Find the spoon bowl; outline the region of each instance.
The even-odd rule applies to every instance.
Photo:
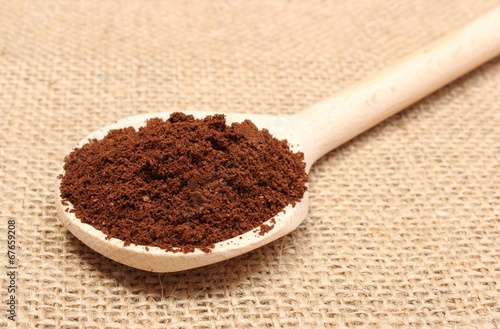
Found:
[[[267,115],[226,113],[227,123],[241,122],[249,118],[258,128],[266,128],[275,138],[288,140],[292,151],[300,151],[304,153],[307,172],[321,156],[466,73],[500,54],[500,6],[459,29],[416,51],[392,66],[345,89],[336,95],[299,113],[280,117]],[[290,204],[274,218],[275,222],[274,227],[263,235],[255,231],[250,231],[234,238],[217,243],[210,253],[199,250],[190,253],[168,252],[156,247],[131,245],[125,246],[123,241],[113,238],[107,239],[104,233],[87,224],[81,222],[71,211],[72,205],[62,200],[60,189],[61,180],[59,177],[56,183],[56,202],[57,212],[62,224],[78,238],[94,250],[118,262],[140,269],[156,272],[174,272],[211,264],[243,254],[279,238],[292,231],[305,219],[308,207],[308,192],[293,208]],[[76,147],[84,145],[91,139],[102,139],[109,130],[128,127],[136,128],[145,125],[147,119],[156,117],[167,119],[171,113],[158,113],[130,117],[96,131],[82,140]],[[208,112],[184,112],[199,118],[215,114]]]
[[[289,205],[272,219],[276,222],[271,225],[271,219],[263,223],[273,226],[272,230],[261,236],[258,229],[253,230],[234,238],[216,243],[210,254],[198,249],[189,253],[165,251],[157,247],[132,245],[125,246],[123,241],[115,238],[107,239],[103,232],[86,223],[82,223],[71,210],[73,206],[68,202],[62,200],[59,188],[61,184],[61,178],[57,178],[56,187],[56,205],[58,216],[63,225],[74,235],[88,246],[105,256],[125,265],[153,272],[173,272],[206,265],[214,263],[243,254],[268,243],[291,232],[303,221],[307,214],[309,195],[306,191],[301,201],[294,206]],[[293,134],[290,128],[295,122],[292,117],[281,117],[266,115],[228,113],[226,117],[226,123],[241,122],[249,118],[259,129],[268,129],[275,138],[288,140],[293,152],[301,151],[299,134]],[[95,131],[80,141],[77,147],[81,147],[92,139],[103,139],[110,130],[131,127],[138,128],[145,125],[148,119],[155,118],[168,119],[171,113],[164,112],[160,113],[140,115],[129,117]],[[203,118],[217,113],[213,112],[200,112],[193,111],[184,113],[192,115],[196,118]],[[65,174],[63,169],[60,174]]]

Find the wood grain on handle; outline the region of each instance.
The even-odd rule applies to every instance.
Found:
[[[310,108],[296,114],[294,118],[300,127],[306,153],[306,161],[309,167],[323,155],[403,109],[500,54],[500,6],[457,30],[441,38],[413,53],[394,65],[342,91],[333,97],[321,102]]]

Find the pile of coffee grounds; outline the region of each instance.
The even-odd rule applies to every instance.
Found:
[[[63,202],[69,201],[74,207],[73,211],[77,218],[103,232],[109,238],[122,239],[126,245],[133,244],[159,247],[167,251],[193,252],[197,247],[207,253],[217,243],[259,228],[263,235],[273,227],[262,224],[280,212],[289,204],[294,205],[301,200],[306,189],[307,176],[302,152],[292,153],[286,140],[277,140],[266,130],[260,130],[250,121],[226,125],[225,115],[213,115],[202,119],[176,112],[166,120],[155,118],[148,120],[146,125],[136,130],[132,127],[112,130],[101,140],[93,140],[69,154],[65,159],[60,188]]]

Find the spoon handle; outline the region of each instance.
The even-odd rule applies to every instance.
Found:
[[[334,96],[294,115],[293,119],[300,128],[306,162],[309,167],[323,155],[403,109],[500,54],[500,6],[457,30],[446,35],[406,57],[394,65],[343,90]]]

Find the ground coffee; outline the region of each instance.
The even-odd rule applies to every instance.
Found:
[[[76,217],[102,231],[106,236],[123,240],[126,245],[133,244],[159,247],[168,251],[192,252],[196,248],[209,252],[215,243],[229,239],[257,228],[264,234],[273,227],[262,224],[282,211],[286,205],[298,203],[306,190],[307,177],[302,153],[291,153],[287,141],[276,140],[267,130],[260,130],[250,121],[226,125],[225,115],[215,115],[200,119],[178,112],[172,114],[168,120],[156,118],[147,121],[147,125],[137,130],[132,127],[110,131],[102,140],[93,140],[66,156],[60,189],[63,200],[72,203]]]

